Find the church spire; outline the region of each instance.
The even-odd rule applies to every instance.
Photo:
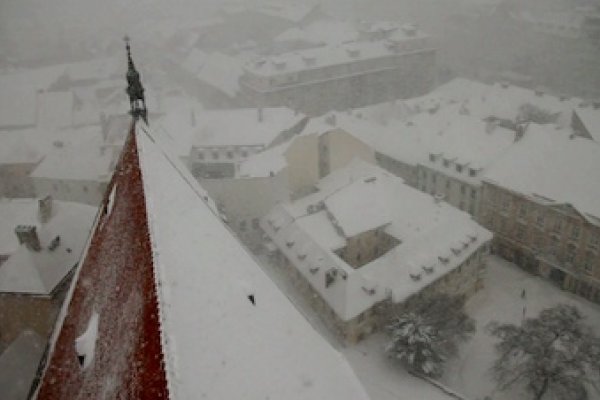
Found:
[[[147,124],[147,111],[145,102],[144,89],[140,80],[140,75],[136,69],[131,55],[130,40],[128,36],[125,36],[124,41],[125,39],[128,62],[128,69],[126,77],[128,84],[126,91],[129,97],[131,107],[130,114],[137,120],[140,116]]]

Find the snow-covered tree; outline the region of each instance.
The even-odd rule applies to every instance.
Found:
[[[413,301],[401,312],[395,315],[387,327],[390,339],[385,349],[389,356],[402,362],[409,370],[431,376],[439,376],[442,372],[444,360],[456,353],[458,343],[469,338],[475,329],[474,321],[464,313],[464,306],[465,298],[461,296],[437,295],[423,300]]]
[[[408,313],[401,316],[395,317],[387,328],[390,335],[390,340],[385,349],[389,356],[395,358],[406,366],[409,370],[431,376],[437,376],[441,374],[444,358],[442,349],[440,347],[440,339],[437,330],[422,317],[413,313]]]
[[[499,356],[492,369],[500,389],[504,390],[518,383],[525,384],[535,400],[546,399],[587,399],[587,387],[596,385],[600,370],[600,340],[594,336],[589,327],[582,323],[582,317],[577,308],[569,305],[559,305],[541,312],[537,318],[528,318],[520,325],[490,323],[490,333],[501,341],[495,346]]]

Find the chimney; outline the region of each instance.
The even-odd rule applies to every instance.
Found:
[[[37,201],[39,205],[38,210],[38,215],[40,222],[45,223],[49,221],[52,215],[53,203],[53,198],[49,195],[44,198]]]
[[[335,127],[337,122],[337,118],[335,114],[331,113],[325,119],[325,123],[333,127]]]
[[[30,250],[35,251],[40,251],[41,249],[39,238],[37,233],[36,226],[28,225],[19,225],[14,229],[20,244],[25,244]]]
[[[260,106],[257,110],[257,114],[258,122],[263,122],[264,118],[263,112],[263,108],[261,107]]]

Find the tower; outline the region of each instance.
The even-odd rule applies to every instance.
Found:
[[[129,97],[131,109],[130,112],[134,119],[138,119],[140,116],[147,124],[147,111],[145,102],[144,89],[140,80],[140,75],[136,69],[131,55],[130,40],[128,36],[125,36],[124,41],[125,39],[128,62],[128,70],[126,76],[128,84],[126,91]]]

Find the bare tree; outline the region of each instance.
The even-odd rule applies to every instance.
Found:
[[[520,325],[491,323],[489,328],[492,335],[498,337],[501,341],[495,346],[499,356],[492,368],[500,390],[505,390],[518,383],[525,384],[535,400],[544,398],[569,399],[587,399],[587,384],[595,387],[600,369],[600,340],[593,335],[590,328],[582,323],[583,318],[577,308],[563,304],[542,311],[537,318],[528,318]]]

